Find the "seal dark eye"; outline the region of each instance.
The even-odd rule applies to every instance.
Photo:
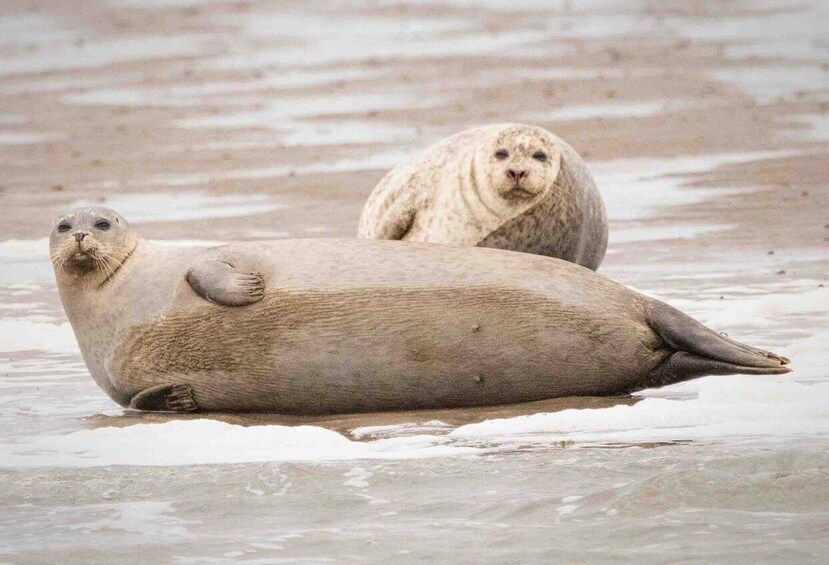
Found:
[[[103,220],[99,221],[95,223],[95,228],[102,231],[106,231],[106,230],[110,229],[111,225],[109,221]]]
[[[509,155],[508,151],[502,149],[497,151],[496,151],[494,155],[498,160],[503,160],[509,157]]]
[[[541,151],[536,151],[532,156],[533,159],[537,160],[542,162],[547,160],[547,155],[545,152]]]
[[[72,228],[71,227],[68,223],[61,223],[57,228],[57,232],[63,233],[68,231]]]

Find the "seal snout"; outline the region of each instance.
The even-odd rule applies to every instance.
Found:
[[[79,231],[74,233],[74,238],[76,242],[80,244],[84,239],[86,237],[91,234],[88,232]]]
[[[507,177],[515,181],[517,185],[520,182],[522,178],[526,177],[528,173],[526,170],[507,169],[506,173]]]

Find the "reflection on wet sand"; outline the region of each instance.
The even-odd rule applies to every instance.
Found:
[[[210,419],[241,426],[267,425],[285,425],[290,426],[313,425],[353,436],[353,439],[369,441],[377,438],[379,431],[368,430],[355,434],[351,432],[360,428],[395,426],[405,424],[414,424],[413,429],[422,429],[421,424],[430,428],[430,432],[436,432],[434,422],[440,422],[446,425],[444,434],[456,427],[493,419],[508,418],[539,413],[549,413],[572,409],[597,409],[623,405],[631,406],[639,402],[640,398],[626,395],[611,397],[567,397],[510,405],[433,410],[426,410],[319,416],[308,416],[250,413],[246,414],[213,413],[173,414],[150,413],[125,410],[122,415],[112,416],[100,414],[84,419],[92,428],[109,427],[123,427],[138,424],[162,423],[175,420],[185,420]]]

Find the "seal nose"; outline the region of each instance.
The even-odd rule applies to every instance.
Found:
[[[518,181],[525,177],[528,171],[520,170],[509,169],[507,172],[507,176],[513,180]]]
[[[76,242],[80,243],[88,234],[89,233],[83,232],[76,232],[74,235]]]

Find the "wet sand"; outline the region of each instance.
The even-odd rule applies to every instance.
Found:
[[[181,0],[40,3],[8,0],[0,7],[0,396],[6,409],[0,413],[0,561],[51,562],[142,561],[449,561],[458,562],[635,561],[821,562],[829,519],[826,360],[829,247],[829,47],[821,24],[828,14],[821,2],[487,2],[263,3]],[[736,338],[793,356],[795,372],[785,378],[711,378],[621,399],[563,399],[510,407],[304,419],[263,416],[172,417],[124,412],[95,387],[80,359],[54,289],[44,243],[53,217],[80,202],[116,206],[149,238],[214,242],[251,239],[354,236],[361,203],[384,173],[409,153],[468,126],[505,121],[531,122],[550,128],[583,154],[607,200],[612,247],[599,272],[672,303]]]
[[[520,404],[459,409],[424,410],[318,416],[302,416],[252,413],[244,414],[227,414],[217,413],[207,415],[212,419],[240,426],[271,425],[287,426],[306,425],[318,426],[345,434],[358,430],[363,430],[354,437],[361,440],[371,439],[374,435],[369,428],[392,428],[401,424],[410,424],[420,429],[432,422],[442,422],[447,430],[467,424],[478,423],[492,419],[513,417],[543,412],[548,413],[574,409],[593,409],[635,404],[639,399],[625,395],[616,397],[583,397],[559,398]],[[94,427],[108,427],[152,423],[162,423],[174,420],[196,420],[204,418],[205,414],[190,414],[180,415],[147,413],[132,411],[126,411],[116,416],[96,415],[86,419]]]

